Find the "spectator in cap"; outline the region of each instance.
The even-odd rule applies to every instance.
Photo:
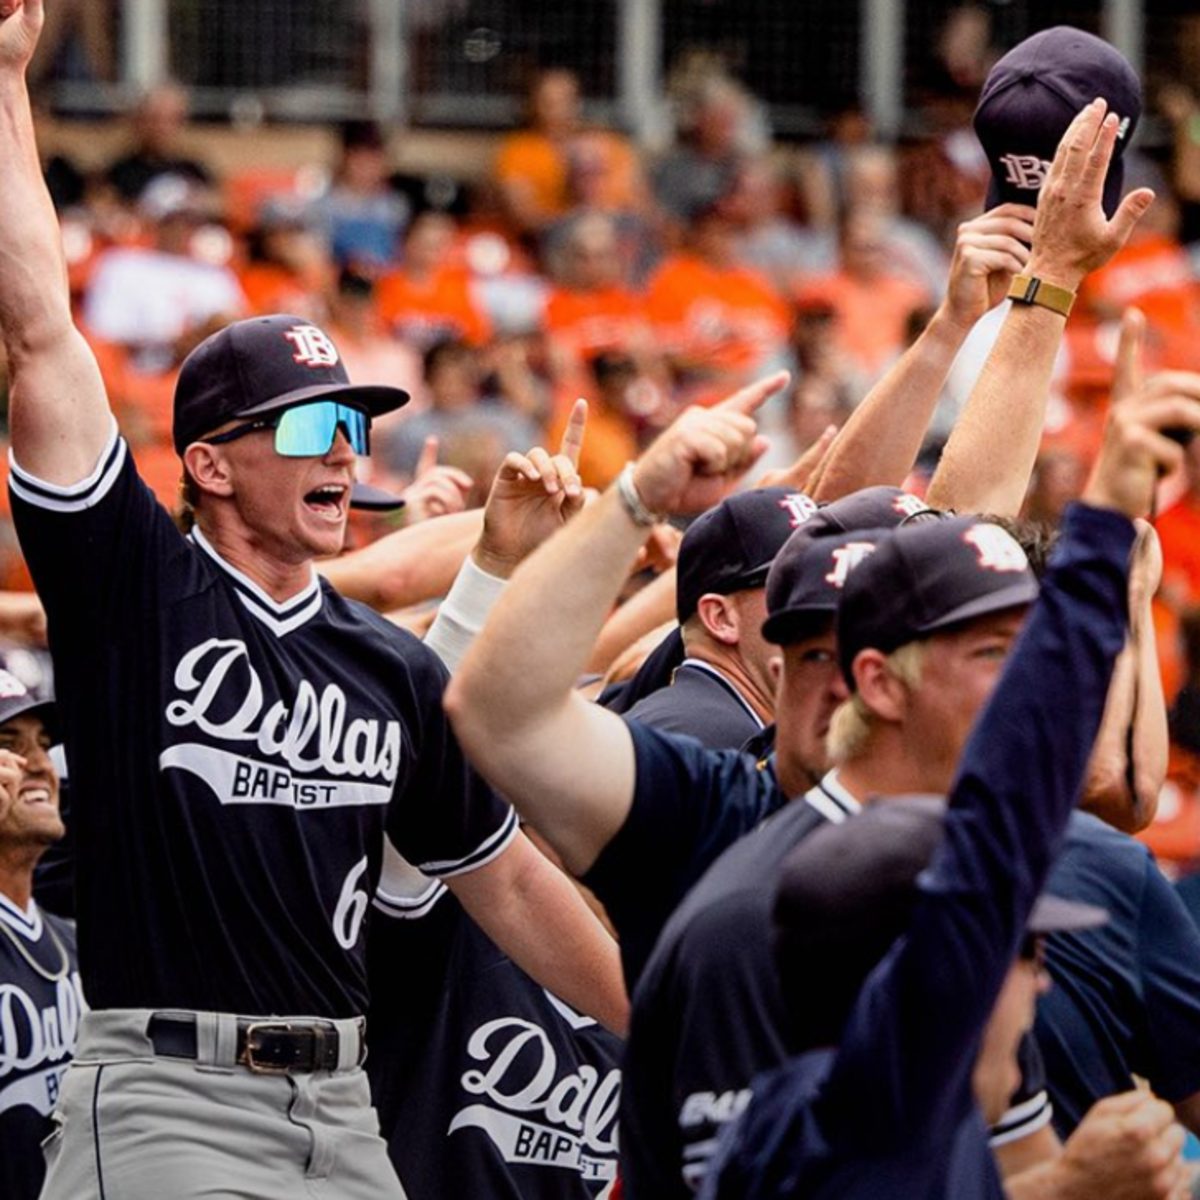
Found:
[[[743,264],[737,256],[737,225],[724,204],[733,182],[732,175],[709,194],[694,198],[681,248],[663,259],[646,283],[646,310],[655,335],[685,386],[689,384],[697,395],[714,398],[757,374],[788,362],[787,343],[790,315],[785,299],[765,275]]]
[[[738,748],[773,718],[774,686],[769,662],[774,652],[760,634],[765,612],[765,582],[773,559],[790,535],[817,510],[809,497],[790,489],[771,487],[751,490],[732,496],[694,521],[683,536],[677,562],[676,615],[681,628],[685,658],[674,672],[670,686],[652,693],[629,710],[628,717],[665,731],[692,735],[711,748]]]
[[[461,338],[478,347],[492,338],[491,323],[475,293],[468,271],[456,258],[456,224],[445,212],[429,211],[416,216],[405,236],[401,267],[382,276],[378,289],[379,312],[392,335],[422,353],[440,341]]]
[[[0,669],[0,991],[5,996],[4,1069],[0,1076],[0,1187],[7,1200],[37,1200],[46,1171],[40,1145],[52,1131],[51,1114],[66,1067],[74,1053],[79,1020],[86,1009],[79,973],[73,924],[41,909],[33,897],[34,870],[45,851],[63,838],[66,832],[59,809],[59,781],[49,753],[56,725],[53,700],[35,696],[12,672]]]
[[[955,770],[942,848],[929,860],[941,821],[922,810],[881,804],[867,815],[815,834],[785,865],[777,912],[782,989],[793,1059],[758,1083],[739,1125],[726,1141],[702,1194],[713,1197],[875,1196],[884,1185],[902,1195],[964,1197],[1000,1195],[999,1178],[977,1114],[996,1121],[1018,1076],[1015,1053],[1020,1031],[1031,1023],[1038,982],[1031,968],[1013,963],[1025,933],[1084,929],[1088,910],[1077,904],[1034,907],[1064,836],[1099,725],[1112,666],[1123,644],[1131,521],[1150,505],[1159,466],[1178,455],[1164,440],[1138,444],[1163,427],[1165,414],[1139,394],[1112,427],[1083,504],[1074,510],[1040,599]],[[885,679],[883,651],[996,612],[1002,617],[1031,593],[1032,575],[989,525],[958,520],[898,532],[850,575],[838,612],[841,659],[860,697],[897,720],[922,708],[911,683]],[[1188,1195],[1177,1134],[1161,1133],[1169,1120],[1159,1105],[1146,1121],[1161,1138],[1145,1195]],[[979,665],[957,673],[982,678],[996,668],[976,656]],[[1180,406],[1200,418],[1195,400]],[[909,774],[918,788],[931,775]]]
[[[303,201],[293,196],[278,196],[265,201],[259,208],[255,222],[247,232],[245,262],[239,267],[239,277],[251,315],[265,315],[280,311],[295,312],[318,322],[324,317],[325,294],[336,276],[336,271],[324,239],[312,229],[305,214]]]
[[[551,363],[556,374],[570,380],[588,360],[601,353],[635,354],[645,361],[653,361],[653,344],[642,299],[628,284],[628,274],[621,259],[617,224],[611,215],[593,210],[582,210],[563,220],[546,254],[553,283],[545,301],[544,324]]]

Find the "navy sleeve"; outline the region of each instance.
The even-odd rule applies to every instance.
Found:
[[[943,842],[922,882],[910,929],[870,978],[851,1016],[821,1104],[831,1128],[851,1134],[869,1131],[876,1150],[881,1136],[894,1146],[945,1135],[961,1119],[978,1040],[1011,965],[1029,913],[1045,881],[1080,790],[1105,703],[1113,664],[1124,643],[1127,623],[1127,564],[1135,530],[1120,514],[1076,505],[1070,511],[1044,586],[998,684],[966,744],[952,792]]]
[[[693,739],[663,733],[628,721],[635,748],[636,783],[630,814],[583,879],[604,905],[618,935],[628,988],[633,988],[665,922],[685,894],[721,852],[784,803],[772,770],[737,752],[709,750]]]
[[[1143,1008],[1147,1016],[1147,1062],[1134,1064],[1136,1071],[1149,1080],[1156,1094],[1174,1104],[1200,1091],[1200,1060],[1194,1050],[1200,1043],[1200,933],[1172,886],[1147,854],[1145,885],[1137,935],[1138,959]]]

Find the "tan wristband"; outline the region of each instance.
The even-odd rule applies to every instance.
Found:
[[[1042,306],[1064,317],[1069,317],[1075,298],[1074,292],[1032,276],[1018,274],[1013,280],[1007,295],[1013,302]]]

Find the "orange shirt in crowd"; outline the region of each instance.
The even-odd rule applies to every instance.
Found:
[[[1154,617],[1164,690],[1169,704],[1183,681],[1183,665],[1179,636],[1179,616],[1182,609],[1200,604],[1200,504],[1186,493],[1157,516],[1154,523],[1160,540],[1163,557],[1163,574],[1162,585],[1154,605]]]
[[[801,303],[819,300],[829,305],[836,315],[836,336],[839,347],[852,361],[855,368],[871,378],[878,377],[905,344],[906,323],[913,310],[931,304],[932,298],[927,289],[907,278],[882,276],[869,280],[852,277],[842,271],[810,279],[799,289],[796,299]]]
[[[499,183],[510,185],[517,184],[527,190],[537,210],[548,219],[563,216],[573,203],[570,188],[570,149],[536,131],[525,130],[508,134],[501,143],[494,163],[493,175]],[[640,198],[640,169],[636,153],[626,140],[609,131],[591,130],[578,135],[581,145],[595,162],[596,176],[588,200],[596,207],[614,211],[636,207]]]
[[[1186,494],[1159,514],[1155,522],[1162,548],[1164,563],[1163,579],[1166,590],[1181,597],[1187,606],[1200,605],[1200,504]]]
[[[1195,281],[1189,257],[1179,241],[1159,234],[1150,234],[1133,239],[1107,263],[1086,278],[1079,289],[1079,307],[1099,318],[1117,318],[1128,307],[1135,304],[1145,313],[1151,335],[1160,342],[1162,365],[1177,369],[1200,370],[1200,288]]]
[[[446,266],[427,280],[418,280],[401,270],[386,276],[377,287],[377,301],[381,317],[392,334],[420,350],[446,338],[460,338],[476,346],[488,341],[491,335],[490,321],[471,295],[470,277],[464,269]]]
[[[172,511],[177,506],[181,466],[173,445],[172,434],[174,389],[178,375],[178,368],[146,373],[134,368],[128,350],[89,335],[89,341],[102,375],[111,406],[143,479],[163,505]]]
[[[618,284],[587,291],[556,287],[549,293],[544,312],[544,328],[554,350],[576,364],[600,352],[614,350],[638,352],[649,344],[649,327],[645,301],[636,293]]]
[[[251,314],[293,313],[318,322],[323,319],[325,310],[324,294],[331,281],[327,278],[304,278],[277,263],[265,262],[253,262],[246,265],[237,273]]]
[[[765,277],[741,265],[719,269],[690,254],[682,253],[666,258],[648,284],[646,307],[655,335],[664,349],[690,366],[742,375],[753,373],[768,359],[783,351],[790,333],[791,308]]]

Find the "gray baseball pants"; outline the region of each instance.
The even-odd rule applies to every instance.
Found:
[[[86,1014],[81,1025],[76,1058],[66,1073],[54,1118],[56,1129],[44,1143],[48,1172],[41,1200],[288,1200],[406,1200],[381,1138],[364,1071],[357,1064],[357,1029],[353,1021],[336,1022],[344,1050],[337,1071],[261,1075],[235,1063],[236,1017],[229,1014],[196,1013],[197,1060],[158,1057],[146,1033],[151,1010],[110,1010]]]

